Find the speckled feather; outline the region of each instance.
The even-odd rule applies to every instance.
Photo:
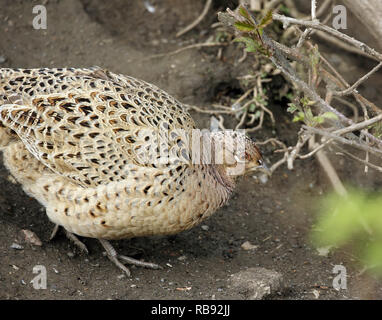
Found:
[[[188,132],[195,128],[194,122],[181,103],[157,87],[135,78],[115,74],[99,68],[85,69],[0,69],[0,146],[3,151],[5,165],[28,194],[34,197],[45,206],[50,219],[55,223],[78,235],[103,239],[117,239],[148,235],[176,233],[190,228],[209,216],[227,201],[235,185],[234,178],[227,176],[223,165],[193,165],[189,163],[190,147],[178,129]],[[147,163],[138,160],[147,149],[161,141],[163,132],[170,130],[168,150],[171,159],[179,159],[168,163],[160,164],[153,159]],[[253,143],[249,143],[250,160],[255,162],[262,157]]]

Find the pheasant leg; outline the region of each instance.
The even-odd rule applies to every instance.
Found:
[[[98,239],[104,248],[110,260],[119,268],[123,271],[129,276],[130,276],[130,270],[119,260],[121,260],[129,264],[152,269],[158,269],[162,268],[158,265],[153,263],[145,262],[129,257],[123,255],[119,255],[109,241],[101,239]]]
[[[83,242],[79,240],[77,236],[63,228],[65,233],[66,237],[83,252],[85,252],[87,255],[89,252],[86,246]],[[58,231],[60,226],[56,224],[52,232],[49,240],[50,240],[54,239],[57,234]]]

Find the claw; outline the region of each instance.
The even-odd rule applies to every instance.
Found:
[[[158,269],[162,268],[158,265],[153,263],[145,262],[129,257],[117,254],[117,253],[113,246],[107,241],[108,240],[98,239],[104,248],[107,254],[109,259],[119,268],[123,271],[129,276],[131,275],[130,270],[119,260],[122,260],[127,263],[130,264],[142,267],[144,267],[152,269]]]

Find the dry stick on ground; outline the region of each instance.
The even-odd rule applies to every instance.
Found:
[[[207,0],[204,8],[202,12],[198,18],[189,25],[183,29],[179,31],[176,35],[176,37],[179,37],[184,34],[191,30],[199,24],[204,18],[208,12],[211,6],[212,2],[212,0]]]
[[[334,189],[339,195],[344,196],[348,193],[347,192],[341,181],[338,176],[336,171],[328,158],[323,150],[318,150],[316,153],[316,157],[322,167],[326,173]],[[309,149],[314,150],[312,149],[317,149],[317,145],[314,140],[314,136],[313,135],[309,142]]]
[[[315,143],[315,137],[313,134],[309,140],[309,149],[313,151],[316,150],[315,155],[322,168],[323,168],[335,191],[338,195],[345,196],[347,192],[338,175],[334,167],[329,159],[326,155],[325,151],[321,148],[319,148],[319,145]],[[327,91],[326,97],[325,101],[329,104],[331,101],[333,96],[331,91]],[[312,2],[312,7],[316,4]]]
[[[197,48],[206,47],[226,46],[230,43],[220,42],[207,42],[205,43],[198,43],[186,46],[178,49],[171,52],[156,54],[144,59],[143,60],[143,61],[162,57],[175,55],[180,53],[186,50]]]

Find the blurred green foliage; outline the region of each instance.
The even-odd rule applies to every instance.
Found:
[[[318,247],[330,246],[341,247],[348,245],[353,249],[355,254],[366,267],[371,269],[382,277],[382,194],[370,194],[360,190],[350,189],[348,195],[344,197],[334,194],[327,195],[321,204],[320,214],[312,235],[313,243]]]

